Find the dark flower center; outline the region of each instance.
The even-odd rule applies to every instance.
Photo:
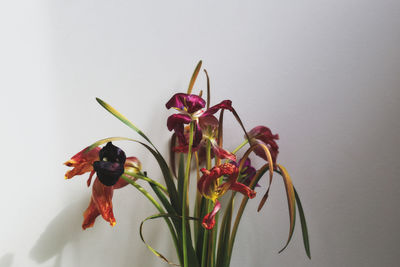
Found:
[[[124,166],[126,158],[125,152],[118,147],[113,145],[111,142],[108,142],[106,146],[105,146],[100,150],[99,155],[100,160],[93,163],[94,170],[96,171],[98,179],[100,180],[100,182],[107,186],[111,186],[115,184],[123,173],[124,171]]]

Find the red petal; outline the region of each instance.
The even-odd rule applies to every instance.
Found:
[[[85,230],[85,229],[93,226],[95,221],[95,220],[100,213],[99,212],[96,205],[92,199],[91,197],[90,203],[83,215],[84,216],[84,220],[82,226],[83,230]]]
[[[66,172],[65,177],[65,179],[69,179],[77,175],[79,175],[83,174],[87,172],[91,172],[93,169],[92,165],[94,161],[98,161],[99,159],[99,153],[100,149],[101,148],[97,147],[86,153],[87,152],[85,152],[87,148],[84,149],[75,155],[69,160],[64,163],[64,165],[71,167],[73,167],[73,169]]]
[[[193,113],[205,107],[205,100],[203,100],[200,96],[191,94],[178,93],[173,96],[172,97],[166,104],[167,109],[169,109],[173,107],[183,110],[182,109],[186,108],[188,113]]]
[[[247,186],[241,183],[235,182],[231,184],[230,187],[231,190],[239,192],[245,195],[251,199],[255,197],[256,196],[256,192],[255,191],[251,189]]]
[[[216,142],[212,142],[212,145],[213,151],[217,157],[218,156],[221,159],[229,159],[233,161],[236,161],[236,156],[228,151],[223,149],[223,148],[217,145]]]
[[[249,137],[253,139],[253,138],[258,140],[264,143],[269,148],[273,161],[274,165],[276,163],[276,159],[278,155],[279,151],[279,147],[276,142],[277,141],[274,141],[279,139],[279,135],[277,134],[272,134],[272,132],[268,127],[264,126],[257,126],[252,129],[249,133]],[[268,161],[268,159],[266,155],[264,150],[261,148],[256,148],[254,152],[257,155]]]
[[[178,126],[179,130],[182,126],[183,128],[183,124],[187,124],[191,122],[192,118],[188,115],[182,114],[174,114],[170,116],[169,116],[167,120],[167,126],[169,131],[175,130]]]
[[[227,109],[231,111],[233,110],[232,106],[232,102],[229,100],[224,100],[218,104],[211,107],[204,112],[201,116],[202,117],[204,117],[215,114],[217,112],[221,109]]]
[[[87,186],[89,187],[91,183],[92,178],[95,173],[95,172],[96,171],[92,170],[89,177],[87,181]]]
[[[205,228],[209,230],[213,228],[215,224],[215,216],[220,209],[221,207],[221,205],[217,199],[215,202],[215,204],[213,210],[203,218],[202,225]]]
[[[113,192],[113,187],[111,186],[106,186],[101,183],[98,178],[96,178],[93,184],[92,191],[92,198],[97,207],[98,210],[104,219],[105,220],[109,222],[111,226],[114,226],[116,222],[114,217],[113,210],[112,200]]]

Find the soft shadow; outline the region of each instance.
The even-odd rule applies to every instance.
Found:
[[[61,257],[63,249],[68,243],[78,240],[78,236],[82,234],[80,227],[83,219],[82,214],[87,205],[88,201],[87,196],[78,202],[75,202],[66,207],[48,224],[46,228],[30,251],[30,257],[38,263],[42,263],[56,256],[57,256],[54,267],[61,266]]]
[[[8,267],[12,266],[13,261],[14,259],[14,255],[11,253],[7,253],[2,256],[1,255],[0,262],[0,267]]]

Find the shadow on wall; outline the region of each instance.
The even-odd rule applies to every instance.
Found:
[[[64,246],[71,242],[77,241],[82,233],[82,231],[77,231],[77,225],[81,225],[83,217],[82,216],[82,207],[87,206],[87,197],[81,199],[81,201],[73,203],[65,208],[50,222],[30,252],[30,257],[38,263],[42,263],[56,256],[54,267],[58,267],[61,266],[61,258]]]
[[[11,253],[7,253],[2,256],[1,255],[0,262],[0,267],[8,267],[12,266],[13,261],[14,259],[14,255]]]

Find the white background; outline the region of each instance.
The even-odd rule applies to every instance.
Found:
[[[113,205],[118,224],[113,228],[99,218],[93,228],[81,231],[82,213],[88,204],[91,191],[85,186],[86,176],[66,181],[62,177],[67,168],[61,164],[84,147],[99,139],[110,136],[138,136],[97,105],[94,97],[100,97],[116,107],[146,133],[162,151],[166,152],[169,134],[165,120],[170,113],[163,106],[174,92],[185,92],[193,68],[201,58],[211,77],[213,103],[230,98],[248,128],[265,124],[281,136],[279,162],[288,167],[303,203],[309,226],[312,260],[307,260],[303,247],[299,222],[292,242],[283,254],[277,253],[286,240],[288,228],[287,206],[282,182],[278,178],[274,181],[270,200],[260,214],[255,209],[265,189],[260,187],[258,197],[249,205],[239,231],[231,266],[395,266],[400,260],[399,254],[400,148],[400,1],[333,0],[196,1],[96,1],[5,1],[0,4],[1,183],[0,192],[0,266],[168,266],[150,253],[141,242],[138,233],[139,222],[156,211],[137,191],[128,187],[115,192]],[[155,221],[145,226],[145,236],[152,245],[174,260],[174,250],[162,222]],[[137,155],[142,161],[145,169],[156,178],[155,161],[138,146],[121,141],[120,146],[130,155]],[[243,135],[232,116],[226,115],[225,146],[232,149]],[[205,77],[201,74],[195,89],[205,89]]]

